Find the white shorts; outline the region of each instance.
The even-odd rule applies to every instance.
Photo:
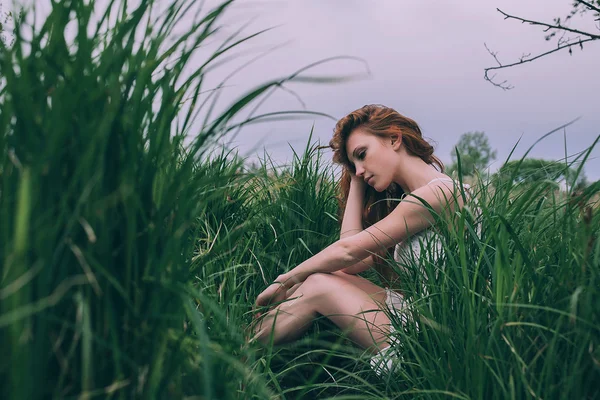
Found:
[[[396,351],[396,346],[393,346],[394,336],[395,328],[391,323],[389,327],[390,331],[390,344],[382,349],[375,355],[371,358],[370,363],[372,368],[378,376],[379,376],[393,372],[395,368],[399,366],[401,358],[399,356]],[[404,326],[408,321],[408,314],[403,311],[407,308],[407,304],[404,298],[398,293],[386,287],[386,298],[385,303],[391,318],[399,319]]]
[[[392,316],[401,319],[405,323],[406,323],[405,319],[406,315],[403,311],[407,308],[407,304],[405,300],[402,295],[393,290],[386,288],[385,290],[386,294],[386,298],[385,303],[389,311]]]

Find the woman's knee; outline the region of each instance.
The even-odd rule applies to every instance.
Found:
[[[321,296],[332,292],[332,289],[339,284],[339,280],[340,278],[328,273],[314,273],[309,276],[301,285],[301,289],[304,294],[312,297]]]

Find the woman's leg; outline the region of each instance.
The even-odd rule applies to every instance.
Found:
[[[258,323],[255,329],[255,337],[263,343],[268,343],[272,335],[275,343],[280,343],[296,339],[310,326],[312,322],[319,314],[327,317],[343,330],[347,332],[349,337],[364,348],[372,348],[375,353],[381,347],[387,347],[386,340],[390,322],[388,316],[380,309],[385,300],[385,290],[360,277],[343,273],[328,274],[324,273],[318,273],[310,276],[294,290],[292,300],[283,303],[272,310]]]
[[[358,275],[353,274],[349,274],[342,271],[336,271],[331,274],[342,278],[358,287],[362,290],[381,303],[385,301],[386,297],[384,289],[376,285],[370,281]],[[299,283],[290,288],[286,293],[286,299],[290,299],[296,291],[303,283]]]
[[[342,271],[337,271],[332,273],[332,274],[340,277],[353,284],[361,289],[381,303],[385,302],[386,298],[386,294],[385,289],[373,283],[367,279],[355,274],[349,274]]]

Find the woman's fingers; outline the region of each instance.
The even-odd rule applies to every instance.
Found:
[[[262,306],[266,306],[274,302],[283,301],[285,298],[285,293],[283,289],[284,287],[279,283],[275,283],[267,287],[263,292],[259,294],[256,300],[256,305],[260,307]],[[284,298],[280,300],[280,298],[283,295]]]
[[[259,294],[256,301],[257,306],[266,306],[270,303],[272,298],[275,294],[276,289],[272,283],[271,285],[267,287],[264,291]]]

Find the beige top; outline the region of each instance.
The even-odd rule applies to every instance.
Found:
[[[409,264],[412,260],[419,261],[423,250],[432,256],[435,261],[443,255],[443,245],[438,235],[433,226],[416,233],[396,245],[394,251],[394,259],[400,267],[404,267],[404,265]],[[391,271],[384,277],[392,282],[397,279],[397,275]],[[454,183],[455,181],[449,178],[436,178],[426,184],[428,185],[436,181],[446,181]],[[471,186],[463,183],[463,187],[470,193]],[[385,269],[391,270],[389,267]]]

